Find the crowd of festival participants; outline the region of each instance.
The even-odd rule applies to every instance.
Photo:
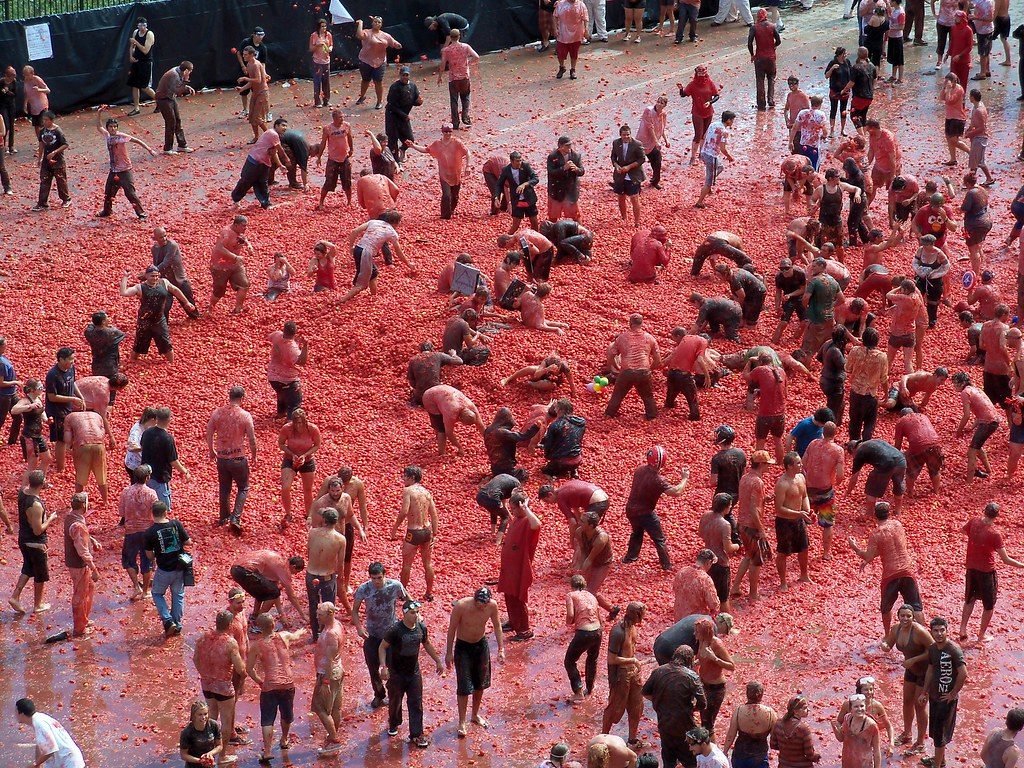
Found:
[[[948,172],[941,177],[914,176],[901,160],[900,135],[870,114],[875,92],[904,83],[904,46],[922,46],[923,1],[855,1],[859,46],[837,49],[824,70],[830,111],[793,76],[778,103],[774,80],[786,50],[777,6],[751,13],[744,0],[725,2],[712,26],[743,19],[755,77],[757,110],[779,110],[790,135],[780,154],[781,205],[791,217],[777,271],[760,275],[737,232],[713,231],[689,253],[679,254],[665,225],[642,226],[642,184],[662,188],[662,147],[670,147],[669,95],[642,109],[636,131],[623,124],[606,159],[584,158],[567,135],[546,156],[546,218],[541,218],[540,175],[521,153],[473,159],[456,132],[473,126],[470,95],[477,54],[463,39],[469,22],[452,12],[426,19],[443,50],[436,78],[449,80],[451,119],[427,145],[414,138],[415,110],[424,101],[406,65],[384,93],[387,52],[401,47],[376,16],[358,24],[361,106],[372,84],[384,130],[356,139],[343,111],[330,105],[331,31],[324,20],[310,38],[315,106],[332,111],[312,142],[284,116],[271,120],[266,35],[260,27],[238,47],[240,108],[254,135],[231,200],[238,205],[250,191],[268,209],[275,170],[295,189],[308,188],[308,160],[327,156],[318,209],[338,187],[367,212],[345,245],[319,240],[306,266],[275,253],[261,299],[248,296],[255,254],[241,213],[225,224],[211,251],[212,295],[202,303],[192,289],[181,250],[161,226],[152,231],[152,264],[120,281],[120,294],[139,300],[131,361],[155,349],[173,361],[168,317],[177,303],[190,319],[211,312],[230,289],[236,314],[250,301],[275,301],[303,274],[340,304],[377,291],[379,269],[397,260],[415,270],[400,241],[402,216],[396,208],[410,149],[437,161],[441,218],[452,218],[474,164],[490,191],[490,214],[510,218],[493,276],[483,274],[481,255],[459,254],[437,278],[438,304],[451,310],[437,346],[426,340],[407,366],[411,406],[422,409],[441,453],[483,443],[492,471],[476,495],[501,554],[498,578],[453,603],[443,650],[418,613],[434,596],[433,542],[442,532],[428,477],[418,465],[404,468],[402,505],[389,534],[401,543],[401,564],[370,563],[366,580],[351,573],[352,553],[367,536],[370,487],[348,465],[316,482],[321,433],[301,403],[308,344],[293,321],[268,339],[267,382],[276,394],[283,526],[308,525],[308,548],[300,554],[238,548],[226,604],[216,615],[196,619],[195,663],[201,690],[179,744],[186,764],[230,763],[251,740],[234,719],[239,696],[259,695],[261,764],[291,749],[296,680],[314,677],[310,707],[322,726],[321,756],[338,754],[345,744],[342,704],[347,624],[360,637],[371,689],[349,693],[387,711],[387,735],[398,737],[407,713],[409,742],[425,749],[421,649],[439,673],[456,672],[458,737],[488,726],[481,703],[491,683],[491,633],[501,660],[508,642],[529,642],[533,557],[545,525],[536,507],[556,507],[567,520],[572,566],[566,585],[565,622],[576,631],[565,653],[566,691],[575,705],[594,694],[599,650],[606,646],[608,696],[599,733],[576,751],[591,768],[658,765],[637,731],[646,698],[656,714],[662,765],[753,768],[778,749],[780,767],[807,768],[819,760],[807,696],[796,691],[782,713],[764,704],[762,682],[737,680],[728,644],[737,599],[756,612],[763,567],[774,563],[780,591],[809,582],[812,531],[821,531],[821,560],[847,546],[867,563],[880,559],[882,648],[906,659],[900,717],[875,697],[875,678],[862,676],[830,722],[848,768],[879,768],[882,755],[899,750],[940,768],[955,734],[958,697],[969,674],[961,643],[986,643],[997,599],[997,561],[1023,568],[1005,549],[997,502],[966,512],[965,598],[959,623],[927,614],[900,514],[916,497],[939,492],[952,441],[970,433],[963,484],[1014,476],[1024,443],[1024,350],[1016,317],[1024,315],[1024,244],[1016,285],[988,268],[991,229],[1011,247],[1024,226],[1024,188],[1012,200],[1012,221],[988,207],[987,144],[993,130],[1010,130],[989,117],[982,88],[993,66],[1012,66],[1007,0],[933,3]],[[50,539],[64,542],[64,565],[72,580],[71,628],[52,640],[88,635],[94,590],[110,584],[90,529],[91,488],[118,507],[123,534],[121,561],[136,601],[151,597],[168,638],[184,631],[186,589],[194,584],[190,534],[173,515],[172,483],[191,474],[175,445],[170,407],[146,407],[128,434],[121,478],[109,489],[107,453],[118,445],[107,415],[130,380],[120,354],[127,334],[97,310],[83,333],[91,352],[91,376],[79,375],[74,345],[57,349],[53,367],[40,378],[15,373],[18,352],[0,338],[0,427],[10,418],[8,444],[20,444],[26,464],[14,523],[0,510],[9,534],[16,524],[23,566],[8,605],[16,613],[46,613]],[[545,307],[559,300],[552,274],[565,261],[586,265],[606,254],[579,216],[580,183],[586,169],[610,175],[622,220],[635,228],[627,281],[657,285],[668,265],[691,257],[691,275],[707,269],[722,282],[719,296],[692,295],[695,323],[670,329],[671,347],[661,346],[640,314],[630,315],[600,361],[575,361],[554,353],[514,372],[490,356],[489,341],[518,324],[562,336],[568,326],[546,318]],[[685,497],[691,470],[665,471],[677,458],[656,444],[641,458],[625,501],[587,481],[586,419],[574,413],[573,400],[610,388],[604,418],[614,418],[634,389],[649,420],[659,417],[653,371],[665,371],[664,409],[684,398],[692,422],[723,376],[740,375],[747,384],[744,408],[756,411],[753,440],[726,423],[715,427],[710,479],[716,494],[695,525],[705,548],[674,565],[657,511],[661,496]],[[210,416],[205,438],[219,483],[219,524],[240,535],[257,439],[242,386],[233,386]],[[713,205],[718,186],[729,183],[730,137],[738,114],[715,111],[714,57],[677,90],[693,112],[689,164],[704,166],[704,184],[694,206]],[[187,60],[152,81],[154,33],[141,18],[131,41],[132,117],[148,95],[165,122],[164,154],[189,152],[176,101],[194,94]],[[576,78],[580,46],[609,41],[603,0],[538,0],[542,53],[555,40],[559,78]],[[611,570],[637,569],[645,534],[673,581],[675,624],[658,633],[645,627],[643,603],[612,604],[601,588]],[[26,65],[22,83],[41,170],[36,212],[46,211],[51,185],[68,207],[68,140],[48,107],[46,83]],[[541,399],[520,425],[508,407],[489,416],[443,379],[446,366],[489,366],[499,387],[529,388]],[[96,126],[111,155],[100,217],[110,216],[119,190],[144,220],[129,145],[158,153],[99,109]],[[82,754],[61,725],[21,698],[17,719],[35,730],[37,764],[81,768]],[[1024,711],[1015,707],[984,741],[985,768],[1014,768]],[[941,322],[962,326],[971,356],[930,370],[921,363],[930,332]],[[833,541],[840,499],[862,485],[868,540]],[[696,3],[664,3],[657,31],[696,43]],[[15,154],[15,70],[9,66],[0,85],[7,157]],[[941,434],[929,419],[929,403],[941,397],[963,403],[955,434]],[[788,387],[804,378],[821,388],[819,407],[810,413],[789,410]],[[623,504],[632,531],[623,558],[602,522],[608,510]],[[69,510],[47,495],[48,477],[64,472],[68,454],[76,479]],[[625,42],[642,43],[642,2],[626,1]],[[718,722],[727,685],[746,685],[745,702]],[[293,667],[289,648],[315,642],[315,670]],[[885,250],[915,242],[913,258],[895,268],[882,263]],[[985,446],[1009,436],[1008,465],[994,469]],[[643,679],[640,636],[651,636],[658,667]],[[356,267],[350,288],[341,287],[338,257],[350,248]],[[970,261],[965,301],[951,285],[959,261]],[[897,419],[893,443],[873,436],[878,416]],[[532,499],[523,455],[543,455]],[[543,766],[572,765],[569,746],[557,743]],[[427,591],[417,598],[408,591],[413,568],[421,568]],[[352,184],[358,144],[369,165]],[[717,337],[741,343],[737,353],[716,350]],[[625,715],[626,739],[611,733]],[[969,627],[978,600],[981,624]],[[930,481],[913,492],[924,469]]]

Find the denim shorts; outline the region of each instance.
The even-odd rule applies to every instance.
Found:
[[[122,546],[121,557],[122,568],[126,570],[137,570],[144,574],[151,572],[152,568],[152,563],[146,554],[145,537],[145,531],[126,535]]]

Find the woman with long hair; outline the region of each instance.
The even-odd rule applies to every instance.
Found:
[[[810,768],[822,758],[815,749],[810,727],[804,720],[809,714],[809,703],[806,697],[799,693],[789,700],[785,716],[776,723],[771,732],[770,741],[771,748],[779,751],[778,768]]]
[[[321,444],[321,435],[319,429],[308,421],[305,410],[297,407],[293,412],[290,420],[284,424],[279,433],[278,444],[283,454],[281,469],[281,500],[284,511],[283,525],[287,525],[291,520],[291,489],[296,473],[301,476],[303,493],[304,513],[308,515],[312,502],[315,466],[314,456]]]

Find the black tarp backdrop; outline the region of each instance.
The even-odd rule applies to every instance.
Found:
[[[270,74],[275,79],[309,76],[308,39],[319,17],[328,17],[329,0],[161,0],[0,24],[0,66],[32,64],[51,89],[50,104],[55,111],[65,112],[102,103],[123,103],[131,95],[125,84],[128,66],[128,42],[139,16],[145,16],[156,36],[154,79],[186,58],[195,64],[194,87],[233,85],[241,71],[231,50],[258,25],[266,28]],[[437,57],[437,41],[422,21],[425,17],[447,11],[465,16],[471,24],[466,40],[481,54],[522,45],[537,40],[535,0],[342,0],[352,16],[366,20],[371,13],[385,17],[385,29],[404,46],[397,55],[403,61],[417,61],[422,56]],[[54,58],[28,62],[24,26],[45,21],[50,25]],[[358,51],[352,23],[333,27],[335,38],[334,67],[353,67]],[[619,0],[608,0],[607,13],[609,28],[622,27],[623,7]],[[648,0],[647,20],[657,20],[658,0]],[[703,0],[701,15],[715,12],[718,0]]]

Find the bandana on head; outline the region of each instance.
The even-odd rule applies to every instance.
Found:
[[[694,75],[695,78],[706,78],[709,76],[707,67],[703,65],[699,65],[695,68]]]
[[[968,16],[967,13],[961,10],[955,12],[954,18],[957,23],[966,24],[968,20]]]
[[[767,21],[768,17],[767,9],[761,8],[757,14],[757,21],[762,22]]]

